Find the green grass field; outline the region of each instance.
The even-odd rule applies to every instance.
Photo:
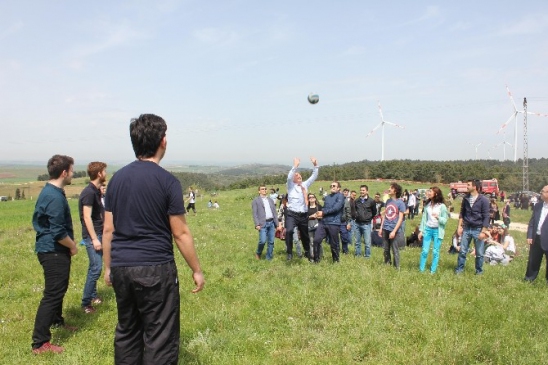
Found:
[[[527,260],[525,233],[513,232],[520,254],[506,267],[485,265],[483,276],[475,277],[473,257],[467,261],[465,274],[460,276],[452,274],[458,257],[447,253],[450,237],[456,226],[456,220],[450,220],[443,246],[438,272],[434,275],[418,272],[420,249],[406,248],[401,254],[401,271],[383,265],[382,250],[373,247],[371,260],[344,255],[338,265],[331,264],[329,249],[325,246],[326,258],[318,266],[301,259],[286,262],[283,241],[276,240],[274,261],[254,260],[257,238],[249,209],[257,188],[222,192],[215,198],[221,206],[221,210],[207,210],[208,196],[197,201],[198,214],[187,216],[206,278],[206,288],[198,294],[190,294],[193,284],[189,270],[177,255],[181,285],[182,312],[180,364],[544,364],[548,363],[548,328],[544,321],[548,292],[543,276],[532,285],[522,282]],[[112,289],[99,282],[99,293],[105,300],[94,315],[86,315],[80,311],[80,302],[87,269],[87,256],[83,248],[73,259],[70,285],[64,301],[64,312],[67,323],[80,327],[76,334],[60,329],[54,331],[53,342],[65,347],[65,354],[33,356],[30,347],[34,318],[43,287],[42,271],[34,253],[34,233],[31,223],[34,201],[0,202],[0,345],[0,364],[112,364],[116,306]],[[527,223],[530,212],[514,212],[513,221]],[[80,231],[75,200],[70,200],[76,231]],[[371,192],[385,190],[389,183],[369,183]],[[328,187],[328,182],[316,182],[313,186],[314,193],[321,186]],[[356,190],[360,183],[352,181],[342,185]],[[411,221],[407,226],[408,233],[414,226]],[[424,186],[411,184],[405,188]]]

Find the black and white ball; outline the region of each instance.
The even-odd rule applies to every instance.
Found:
[[[317,104],[319,101],[319,96],[317,94],[311,93],[310,93],[307,98],[309,103],[312,104]]]

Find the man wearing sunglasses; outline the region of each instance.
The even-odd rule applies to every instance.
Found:
[[[320,247],[324,239],[328,236],[331,250],[333,262],[339,262],[339,228],[341,224],[341,219],[344,209],[345,198],[341,192],[340,194],[340,184],[338,181],[334,181],[330,186],[330,193],[325,198],[325,204],[322,210],[316,213],[316,218],[322,218],[314,236],[314,262],[317,263],[320,261],[320,256],[315,254],[320,252]]]

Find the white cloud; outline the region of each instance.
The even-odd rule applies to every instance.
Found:
[[[11,35],[16,33],[24,27],[24,23],[22,21],[18,21],[11,24],[6,28],[5,29],[0,31],[0,39],[2,39],[6,38]]]
[[[441,15],[442,15],[440,10],[439,7],[435,6],[428,6],[423,14],[417,18],[413,19],[410,20],[399,25],[400,26],[405,26],[414,25],[419,23],[428,22],[433,20],[437,20],[441,21],[442,20]]]
[[[539,34],[548,29],[548,16],[543,14],[535,15],[528,16],[516,21],[515,23],[506,26],[498,31],[498,35],[505,36],[535,34]]]
[[[214,45],[221,45],[221,46],[233,44],[237,42],[241,38],[237,32],[232,30],[221,29],[221,28],[208,27],[193,31],[193,36],[198,40],[202,42]]]
[[[362,55],[366,53],[366,48],[362,46],[351,46],[343,52],[343,56],[351,56]]]
[[[106,33],[98,41],[80,45],[74,48],[72,52],[75,58],[84,58],[96,54],[101,53],[112,48],[119,47],[132,42],[136,40],[150,38],[145,32],[133,28],[127,21],[122,24],[114,26],[110,24],[103,24],[98,31],[100,33]]]

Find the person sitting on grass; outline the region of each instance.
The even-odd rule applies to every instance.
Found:
[[[422,247],[422,241],[421,239],[420,241],[418,236],[420,231],[419,232],[419,227],[420,226],[416,225],[414,230],[407,238],[407,246],[412,247]]]
[[[460,252],[461,238],[463,237],[458,234],[458,229],[456,229],[452,236],[451,243],[452,243],[448,250],[448,253],[455,254],[459,252]]]
[[[514,240],[508,233],[507,227],[503,224],[497,227],[498,233],[498,239],[488,239],[487,242],[488,246],[486,250],[485,255],[486,261],[493,265],[501,264],[505,266],[512,260],[516,252],[516,248]]]

